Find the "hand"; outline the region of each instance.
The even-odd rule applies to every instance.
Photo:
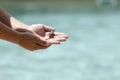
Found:
[[[29,50],[33,50],[31,51],[41,49],[45,49],[49,47],[53,44],[60,44],[62,42],[67,40],[68,36],[66,34],[57,32],[54,32],[54,37],[52,38],[49,37],[49,35],[51,31],[55,31],[55,29],[51,27],[41,24],[35,24],[28,27],[28,29],[26,28],[27,29],[19,28],[15,30],[21,33],[20,36],[19,43],[18,44],[23,47]]]
[[[30,28],[31,31],[37,35],[35,36],[37,36],[43,39],[44,40],[45,40],[51,44],[60,44],[62,42],[67,40],[68,36],[64,33],[55,32],[54,34],[55,34],[53,38],[50,38],[49,35],[51,31],[55,31],[55,29],[49,26],[48,26],[41,24],[33,24],[35,25],[31,25]]]
[[[18,44],[26,49],[33,51],[33,50],[44,49],[48,48],[50,45],[49,43],[41,39],[34,34],[29,32],[25,32],[23,33],[19,32],[18,36],[18,40],[17,44]]]

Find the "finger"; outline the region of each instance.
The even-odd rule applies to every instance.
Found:
[[[54,40],[62,42],[68,40],[65,38],[54,38]]]
[[[68,38],[68,35],[64,33],[57,32],[53,33],[56,35],[54,36],[62,36]]]
[[[60,44],[62,42],[66,41],[68,39],[64,38],[55,38],[47,40],[52,44]]]
[[[45,40],[42,38],[38,37],[38,38],[35,43],[37,43],[41,45],[42,46],[46,46],[46,47],[50,46],[50,43]]]
[[[54,34],[59,35],[67,35],[64,33],[58,32],[54,32]]]
[[[54,32],[54,37],[59,37],[62,38],[60,37],[68,38],[68,35],[64,33]],[[45,36],[49,36],[50,32],[46,32]]]
[[[44,28],[46,32],[50,32],[53,31],[54,33],[55,30],[56,29],[50,26],[44,25]]]
[[[65,41],[69,38],[68,37],[67,35],[61,35],[55,36],[52,38],[49,37],[49,32],[45,34],[47,35],[43,38],[46,40],[51,39],[58,39],[60,41]]]
[[[54,36],[54,38],[64,38],[68,39],[68,36],[66,35],[57,35],[59,36]]]
[[[35,48],[36,50],[47,49],[49,47],[51,46],[49,46],[45,47],[47,46],[41,46],[40,44],[36,43]]]
[[[60,44],[60,41],[58,41],[54,39],[50,39],[48,40],[52,46],[52,44]]]

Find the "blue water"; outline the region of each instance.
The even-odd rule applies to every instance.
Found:
[[[13,15],[18,19],[25,23],[29,24],[38,23],[46,24],[55,27],[57,31],[66,33],[69,35],[69,39],[67,42],[63,43],[60,45],[55,45],[45,50],[41,51],[42,50],[31,52],[26,50],[17,45],[10,43],[6,41],[0,40],[0,80],[53,80],[120,80],[120,70],[119,72],[120,64],[120,36],[119,38],[120,30],[120,12],[119,10],[115,10],[113,9],[108,11],[104,10],[103,11],[99,10],[98,11],[94,10],[87,11],[81,10],[80,11],[74,10],[76,7],[72,7],[64,9],[61,7],[57,7],[53,9],[51,8],[52,7],[48,8],[39,9],[37,4],[37,9],[31,4],[26,3],[27,7],[21,3],[22,7],[24,6],[24,9],[19,6],[18,7],[17,9],[9,7],[6,5],[2,6],[4,7]],[[13,11],[10,10],[13,9]],[[8,4],[10,3],[5,3]]]

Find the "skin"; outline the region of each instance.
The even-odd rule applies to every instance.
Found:
[[[66,41],[68,37],[65,33],[56,32],[54,28],[43,24],[33,24],[29,26],[30,25],[25,24],[22,22],[13,17],[7,13],[4,9],[0,8],[0,39],[6,40],[17,44],[24,48],[28,50],[34,51],[35,50],[45,49],[49,47],[54,44],[60,44],[62,42]],[[52,30],[54,33],[54,37],[50,38],[49,35]]]

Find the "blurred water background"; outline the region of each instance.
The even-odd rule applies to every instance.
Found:
[[[30,52],[22,48],[17,45],[10,43],[6,41],[0,40],[0,80],[56,80],[120,80],[120,44],[120,35],[119,37],[120,31],[120,2],[116,0],[61,0],[0,0],[0,6],[7,10],[10,13],[15,17],[21,21],[25,23],[30,25],[31,24],[40,23],[48,25],[53,26],[55,27],[57,31],[67,33],[69,36],[69,40],[66,42],[58,46],[57,45],[51,46],[48,50]]]

